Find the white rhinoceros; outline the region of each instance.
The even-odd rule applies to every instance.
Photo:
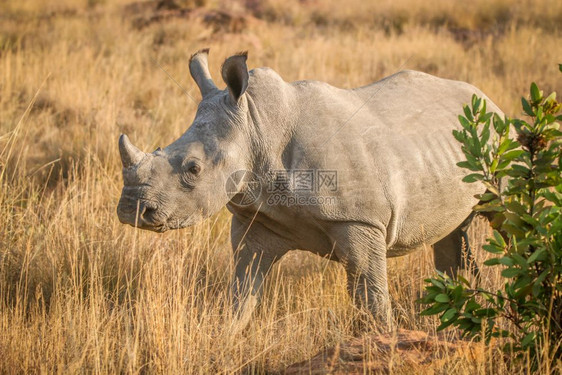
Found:
[[[119,147],[123,165],[124,186],[117,211],[120,221],[140,228],[161,232],[193,225],[212,215],[226,205],[233,215],[231,232],[236,266],[233,284],[234,306],[240,328],[246,324],[258,300],[263,279],[274,263],[291,249],[302,249],[342,262],[348,274],[348,287],[356,302],[370,310],[384,328],[392,326],[387,281],[387,258],[406,254],[426,245],[434,244],[436,267],[449,271],[460,266],[461,239],[470,220],[475,194],[485,191],[483,185],[462,183],[465,172],[455,164],[464,158],[459,144],[451,134],[458,125],[457,116],[473,94],[485,97],[481,91],[467,83],[443,79],[415,71],[402,71],[370,85],[354,89],[341,89],[322,82],[311,81],[285,82],[273,69],[261,68],[248,72],[245,53],[228,57],[222,67],[222,77],[228,87],[224,90],[217,89],[207,67],[208,50],[202,50],[190,57],[190,71],[203,96],[192,125],[180,138],[162,150],[146,153],[133,146],[125,134],[120,137]],[[488,109],[502,114],[489,99]]]

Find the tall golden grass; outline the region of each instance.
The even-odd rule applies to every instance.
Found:
[[[317,79],[342,87],[362,86],[401,69],[418,69],[444,77],[468,81],[485,91],[508,115],[520,115],[519,100],[533,79],[548,92],[562,87],[557,64],[562,62],[562,2],[551,0],[510,2],[505,0],[464,2],[399,0],[371,3],[357,0],[316,2],[270,0],[262,2],[177,1],[180,6],[204,5],[204,10],[225,10],[244,19],[241,29],[208,24],[203,16],[173,17],[141,26],[133,20],[140,16],[126,2],[26,0],[0,3],[0,370],[4,373],[260,373],[280,371],[287,365],[308,358],[323,348],[361,333],[362,314],[354,309],[345,289],[345,276],[341,266],[299,251],[281,261],[267,281],[263,301],[246,332],[234,335],[228,328],[231,320],[227,287],[232,273],[228,212],[224,211],[194,228],[162,234],[146,233],[119,224],[115,213],[121,182],[116,140],[123,131],[147,151],[175,140],[189,125],[198,106],[159,68],[158,63],[198,101],[198,91],[188,75],[188,55],[202,47],[211,47],[210,68],[218,83],[220,63],[231,53],[248,49],[250,67],[268,66],[278,71],[286,80]],[[422,291],[423,280],[433,269],[430,247],[426,251],[392,261],[389,274],[395,316],[401,327],[435,333],[438,321],[418,316],[420,309],[414,302]],[[436,373],[525,373],[527,364],[514,362],[490,345],[482,359],[448,360]],[[492,287],[501,282],[496,271],[484,269],[482,282]],[[484,240],[477,230],[471,237],[477,249]],[[477,250],[479,261],[486,255]]]

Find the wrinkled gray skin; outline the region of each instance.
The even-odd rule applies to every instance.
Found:
[[[458,125],[457,115],[474,94],[485,97],[481,91],[466,83],[442,79],[414,71],[403,71],[367,86],[349,90],[339,89],[322,82],[306,81],[287,83],[273,69],[261,68],[248,72],[245,54],[235,55],[225,61],[221,72],[227,88],[220,91],[214,84],[207,67],[207,50],[202,50],[191,57],[190,71],[203,97],[192,125],[181,137],[163,150],[145,153],[133,146],[125,134],[120,137],[119,144],[123,165],[124,186],[118,208],[119,219],[124,223],[159,232],[193,225],[212,215],[225,205],[232,213],[232,243],[236,264],[233,294],[238,329],[244,327],[258,301],[263,280],[270,267],[291,249],[303,249],[342,262],[347,271],[349,290],[357,303],[369,309],[384,329],[392,326],[387,279],[387,258],[407,254],[425,245],[434,244],[437,267],[449,271],[461,265],[459,260],[461,237],[470,220],[471,208],[477,202],[473,196],[485,189],[480,185],[460,182],[465,172],[455,165],[463,158],[460,146],[451,133]],[[276,178],[270,171],[304,170],[337,170],[337,188],[298,195],[333,197],[328,203],[290,206],[268,204],[270,181]],[[260,199],[247,206],[236,205],[225,189],[226,179],[237,170],[250,170],[262,179]],[[488,109],[502,114],[500,110],[488,99]],[[247,186],[240,183],[239,194],[245,194]],[[290,190],[286,195],[295,196],[297,192]]]

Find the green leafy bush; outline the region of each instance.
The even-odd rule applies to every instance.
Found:
[[[522,98],[522,108],[528,120],[506,118],[486,111],[486,100],[473,96],[471,105],[464,106],[464,115],[458,116],[463,130],[453,132],[455,137],[461,144],[466,160],[457,164],[471,172],[463,180],[468,183],[480,181],[487,187],[487,192],[477,196],[480,202],[473,210],[492,214],[493,235],[483,249],[494,255],[484,263],[492,267],[500,267],[505,283],[501,290],[487,290],[472,285],[460,275],[453,279],[442,273],[426,281],[426,293],[420,302],[429,306],[421,315],[440,315],[439,331],[450,326],[458,327],[464,336],[488,341],[494,337],[508,337],[506,348],[523,356],[528,350],[534,368],[546,358],[548,364],[562,357],[562,197],[562,133],[559,126],[561,104],[556,101],[556,93],[544,96],[535,83],[530,86],[530,98]]]

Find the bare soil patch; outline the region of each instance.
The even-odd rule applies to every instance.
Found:
[[[322,351],[308,360],[293,364],[285,369],[282,373],[287,375],[306,374],[354,374],[377,373],[433,373],[441,369],[445,363],[460,359],[469,359],[476,361],[482,358],[482,345],[466,341],[447,341],[443,338],[431,336],[424,332],[401,329],[397,332],[386,334],[372,334],[350,340]]]

